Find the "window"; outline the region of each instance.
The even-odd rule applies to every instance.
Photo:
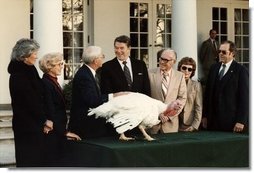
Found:
[[[156,4],[156,37],[155,46],[157,47],[166,48],[170,48],[171,46],[171,34],[172,36],[171,26],[172,16],[171,18],[172,10],[171,1],[170,4]],[[157,59],[157,66],[159,66],[159,59]]]
[[[63,0],[62,4],[63,6],[63,51],[65,62],[66,63],[64,69],[64,78],[65,80],[72,79],[77,71],[81,65],[81,60],[83,49],[83,31],[84,33],[83,24],[84,19],[83,12],[83,0]]]
[[[249,16],[248,9],[234,9],[234,20],[235,42],[238,52],[237,56],[236,57],[236,61],[237,61],[248,68],[249,70]]]
[[[34,30],[33,25],[33,0],[30,0],[30,38],[33,39],[33,28]]]
[[[66,63],[64,69],[64,80],[68,80],[73,78],[75,74],[75,73],[81,65],[81,60],[83,49],[83,31],[84,33],[83,24],[84,19],[83,12],[83,0],[63,0],[62,3],[62,8],[63,14],[62,18],[63,28],[63,51],[65,63]],[[30,0],[30,38],[33,38],[33,0]]]
[[[214,7],[212,10],[212,23],[213,29],[214,29],[217,31],[217,35],[216,40],[220,43],[228,39],[228,34],[227,29],[228,31],[227,24],[227,8],[218,8]]]
[[[168,2],[157,0],[159,1],[147,2],[148,3],[140,2],[130,2],[129,6],[130,34],[132,48],[131,52],[131,56],[144,61],[148,67],[154,67],[159,63],[156,57],[157,51],[163,48],[167,47],[171,47],[171,17],[172,11],[171,0],[166,1]]]
[[[129,6],[130,12],[130,36],[132,49],[131,54],[131,56],[144,61],[147,65],[147,67],[149,63],[148,52],[148,42],[149,44],[148,35],[148,19],[148,3],[130,3],[130,8]]]

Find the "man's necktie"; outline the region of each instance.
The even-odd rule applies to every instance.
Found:
[[[168,87],[168,83],[167,79],[168,73],[163,73],[162,82],[162,91],[164,99],[166,98]]]
[[[226,65],[224,64],[223,63],[221,71],[219,73],[219,79],[221,80],[224,74]]]
[[[217,50],[217,47],[215,39],[213,42],[214,49]]]
[[[124,72],[128,85],[128,86],[130,89],[132,85],[131,74],[130,76],[130,71],[126,64],[128,62],[124,61],[123,62],[124,68]]]
[[[95,75],[95,80],[98,88],[100,91],[100,83],[98,74]]]

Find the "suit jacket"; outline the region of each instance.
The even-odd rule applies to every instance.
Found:
[[[158,133],[158,129],[164,133],[177,132],[179,127],[179,120],[178,116],[185,104],[187,97],[187,92],[185,79],[183,73],[180,72],[173,69],[172,70],[172,74],[170,82],[165,100],[163,98],[161,83],[162,78],[161,77],[160,68],[155,68],[157,69],[153,69],[149,70],[149,76],[151,87],[151,97],[155,99],[160,100],[167,104],[169,104],[177,99],[181,101],[182,105],[181,108],[175,116],[171,117],[170,116],[170,121],[167,122],[153,127],[151,133]]]
[[[249,108],[249,74],[246,68],[233,60],[228,70],[221,80],[219,82],[218,75],[221,63],[217,63],[212,66],[208,77],[207,86],[205,94],[204,107],[204,114],[203,112],[204,117],[207,117],[208,129],[213,130],[232,131],[234,126],[237,122],[244,124],[246,128],[248,126]]]
[[[198,129],[201,122],[202,114],[202,109],[203,105],[202,98],[202,88],[200,83],[196,81],[189,79],[188,83],[187,84],[187,100],[185,105],[182,111],[179,116],[180,123],[179,121],[180,127],[183,126],[191,126],[195,128],[196,130]]]
[[[199,59],[201,64],[201,68],[203,72],[203,77],[202,82],[207,80],[208,73],[210,68],[212,64],[216,63],[218,60],[218,43],[216,40],[217,49],[215,49],[213,44],[210,38],[203,42],[201,46]]]
[[[107,136],[108,134],[107,127],[105,119],[99,118],[97,119],[93,116],[87,116],[89,108],[94,108],[100,105],[108,100],[108,95],[101,95],[100,91],[96,82],[95,78],[89,68],[84,64],[77,72],[74,77],[73,81],[72,92],[72,102],[71,106],[70,115],[69,130],[77,134],[82,138],[96,137],[103,136]]]
[[[59,85],[59,88],[49,75],[45,74],[44,73],[42,80],[44,84],[46,91],[46,102],[47,108],[46,106],[47,115],[47,119],[52,120],[53,122],[53,131],[57,133],[57,135],[61,136],[65,136],[64,135],[66,131],[67,119],[65,104],[65,99],[62,91]]]
[[[131,58],[132,73],[133,79],[132,87],[130,90],[129,88],[122,68],[117,59],[118,58],[115,58],[103,64],[102,68],[101,69],[101,92],[105,94],[118,92],[123,91],[129,91],[142,93],[147,95],[150,96],[150,83],[149,81],[147,68],[144,62],[139,60],[133,59]]]

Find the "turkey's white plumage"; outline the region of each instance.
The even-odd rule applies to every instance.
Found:
[[[167,104],[147,96],[143,94],[137,93],[130,93],[125,95],[115,97],[109,101],[101,105],[96,108],[90,109],[88,114],[89,116],[94,115],[97,117],[102,117],[106,118],[108,122],[112,123],[117,132],[121,134],[138,126],[143,126],[144,128],[151,127],[161,122],[158,118],[159,114],[164,112],[167,108]]]

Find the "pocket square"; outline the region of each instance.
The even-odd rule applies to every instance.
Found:
[[[138,75],[143,75],[143,73],[138,73]]]

